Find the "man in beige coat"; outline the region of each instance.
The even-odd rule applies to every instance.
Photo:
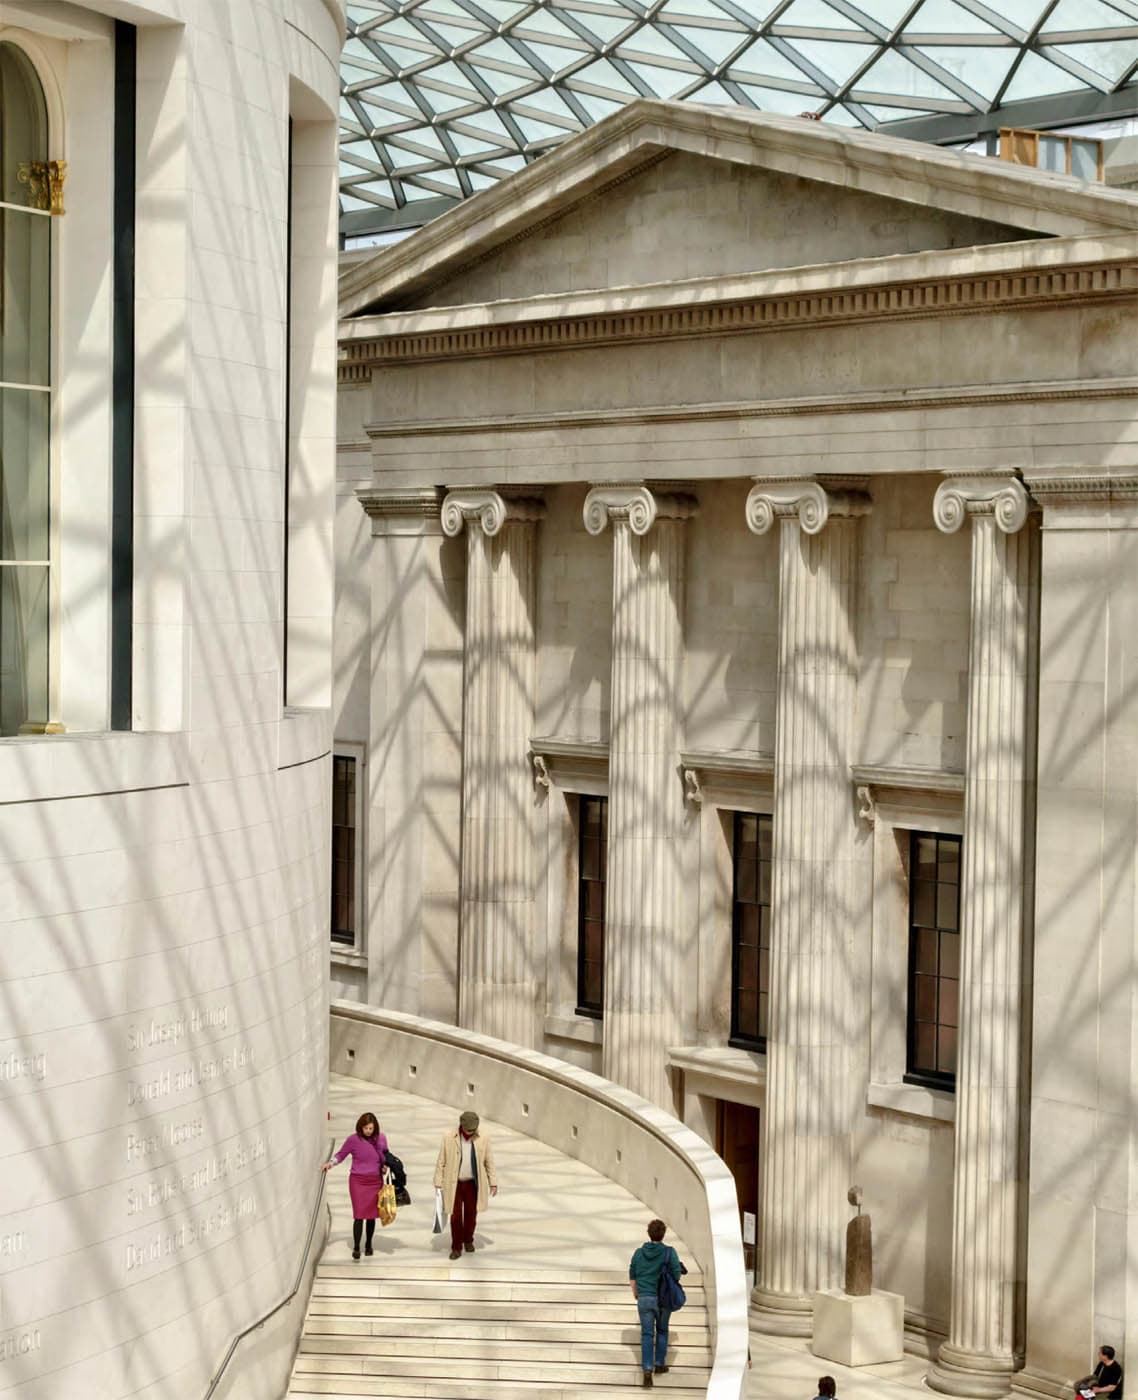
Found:
[[[498,1189],[492,1149],[489,1139],[479,1133],[479,1116],[468,1109],[461,1114],[458,1129],[443,1136],[434,1172],[434,1187],[442,1190],[444,1206],[450,1218],[451,1236],[450,1260],[458,1259],[463,1251],[474,1252],[474,1235],[478,1210],[485,1208]]]

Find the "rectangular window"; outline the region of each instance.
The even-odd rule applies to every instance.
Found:
[[[356,877],[357,861],[356,783],[357,763],[355,758],[336,755],[333,760],[332,809],[331,936],[333,942],[352,946],[356,943],[357,923]]]
[[[577,1013],[599,1018],[603,1011],[604,933],[605,925],[605,886],[607,866],[607,798],[580,796],[579,801],[578,929],[578,978]]]
[[[962,845],[960,836],[914,831],[910,833],[909,889],[909,966],[907,1082],[948,1089],[955,1089],[959,1011],[960,945],[960,874]]]
[[[770,942],[773,822],[769,815],[735,812],[733,835],[732,1017],[730,1044],[750,1049],[765,1049],[768,1030],[770,982]]]

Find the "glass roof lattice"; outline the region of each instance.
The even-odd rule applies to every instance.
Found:
[[[348,0],[348,37],[341,57],[340,168],[342,226],[348,232],[412,226],[518,170],[575,131],[583,129],[639,96],[739,105],[785,115],[809,115],[839,125],[885,130],[916,118],[943,117],[965,129],[970,121],[1037,100],[1082,94],[1081,112],[1120,110],[1119,94],[1138,94],[1138,0],[864,0],[864,7],[849,0],[653,0]]]

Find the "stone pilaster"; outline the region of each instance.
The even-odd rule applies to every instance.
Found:
[[[1029,672],[1033,631],[1032,531],[1024,529],[1032,504],[1021,482],[1009,476],[963,475],[946,479],[934,498],[934,519],[948,533],[971,521],[972,553],[969,683],[961,889],[961,970],[954,1169],[953,1253],[949,1335],[927,1377],[932,1389],[955,1396],[990,1397],[1006,1396],[1014,1369],[1020,1258],[1022,992],[1026,878],[1030,875],[1026,815],[1030,754]]]
[[[678,847],[683,820],[683,792],[678,773],[682,734],[682,622],[684,571],[684,521],[696,512],[696,503],[688,496],[663,495],[640,486],[598,486],[589,492],[584,505],[585,528],[594,536],[611,524],[613,532],[613,620],[609,784],[608,853],[605,922],[603,1073],[668,1110],[674,1107],[666,1066],[666,1052],[681,1028],[682,987],[679,961],[680,855]]]
[[[794,1336],[811,1333],[813,1292],[842,1285],[852,1113],[849,1056],[849,1012],[855,990],[850,961],[849,936],[855,825],[849,789],[850,730],[856,695],[855,597],[858,543],[857,516],[868,510],[868,498],[861,490],[828,490],[816,480],[778,480],[757,482],[748,496],[746,514],[750,529],[760,535],[779,525],[779,659],[776,724],[770,1011],[767,1045],[767,1086],[761,1174],[760,1266],[751,1319],[761,1329]]]
[[[538,1036],[538,955],[535,947],[533,785],[528,746],[533,729],[536,675],[535,632],[535,533],[544,508],[536,499],[506,497],[492,490],[460,490],[447,494],[440,513],[444,534],[453,537],[467,531],[467,574],[463,672],[461,926],[459,970],[459,1024],[525,1046],[536,1046]]]

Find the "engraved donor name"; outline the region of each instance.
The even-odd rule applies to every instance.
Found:
[[[266,1138],[260,1137],[247,1144],[237,1144],[221,1154],[214,1155],[191,1171],[165,1174],[147,1181],[139,1187],[130,1187],[127,1192],[127,1216],[134,1216],[147,1209],[163,1206],[179,1194],[191,1196],[218,1182],[223,1182],[253,1166],[264,1161],[268,1148]]]
[[[221,1203],[208,1213],[190,1219],[176,1229],[164,1233],[160,1232],[129,1242],[125,1249],[125,1268],[130,1272],[175,1255],[183,1249],[234,1227],[241,1221],[256,1215],[258,1208],[257,1196],[248,1194],[240,1197],[235,1204]]]
[[[163,1147],[176,1147],[202,1136],[204,1132],[204,1121],[201,1116],[162,1126],[161,1133],[145,1133],[127,1132],[126,1155],[128,1162],[135,1162],[157,1153]]]
[[[189,1036],[205,1031],[227,1029],[229,1024],[229,1007],[226,1003],[211,1006],[197,1007],[188,1013],[183,1013],[164,1019],[151,1018],[147,1025],[131,1025],[127,1032],[128,1051],[135,1052],[150,1048],[164,1046],[176,1046]]]
[[[46,1053],[21,1054],[13,1053],[0,1058],[0,1084],[14,1082],[24,1079],[39,1083],[45,1080],[47,1073]]]
[[[26,1234],[21,1230],[0,1234],[0,1259],[14,1258],[24,1253],[26,1248]]]
[[[240,1046],[222,1055],[203,1059],[180,1070],[166,1070],[149,1079],[127,1081],[127,1107],[157,1100],[167,1096],[218,1080],[246,1067],[253,1061],[253,1050],[247,1046]]]
[[[29,1328],[11,1331],[0,1335],[0,1364],[40,1350],[42,1345],[40,1328]]]

